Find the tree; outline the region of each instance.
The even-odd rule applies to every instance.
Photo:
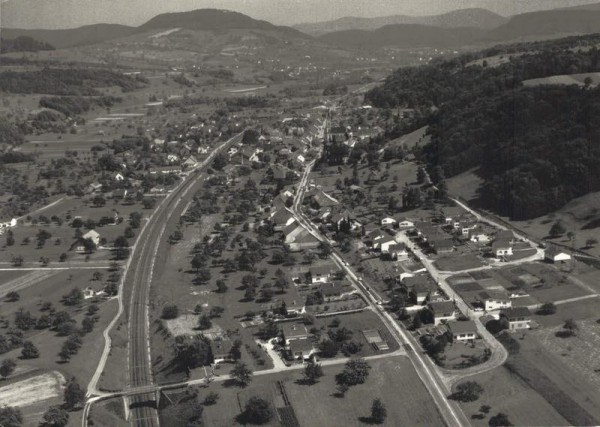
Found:
[[[352,359],[346,362],[344,370],[336,376],[336,383],[340,384],[345,384],[349,386],[352,386],[364,383],[369,375],[369,371],[371,368],[365,360],[361,358],[356,359]]]
[[[21,330],[26,331],[34,327],[36,323],[36,319],[33,317],[29,311],[25,311],[22,307],[16,313],[15,311],[15,316],[14,323],[17,328]]]
[[[318,379],[324,375],[321,365],[313,362],[308,362],[305,366],[303,373],[304,380],[310,384],[314,384]]]
[[[6,245],[9,246],[13,246],[15,242],[13,230],[8,230],[7,232],[6,241]]]
[[[551,315],[556,313],[557,308],[555,304],[551,302],[549,302],[543,304],[538,311],[538,314],[545,315]]]
[[[380,424],[384,422],[387,416],[387,410],[385,406],[382,401],[378,398],[373,400],[371,410],[371,418],[375,423]]]
[[[15,291],[11,291],[6,294],[6,298],[8,302],[15,302],[19,300],[20,299],[20,295],[19,293]]]
[[[218,393],[214,392],[211,392],[207,394],[203,402],[204,405],[212,405],[216,404],[220,396]]]
[[[265,400],[257,396],[253,396],[247,401],[243,415],[244,420],[249,423],[256,424],[263,424],[268,422],[273,416],[273,412],[269,403]]]
[[[210,364],[212,361],[212,354],[209,341],[204,335],[197,335],[192,337],[184,336],[177,336],[175,339],[175,360],[180,367],[187,370],[196,368],[197,367]]]
[[[238,361],[230,373],[231,377],[235,379],[242,387],[246,387],[250,383],[252,375],[252,371],[248,368],[246,364]]]
[[[597,245],[598,243],[598,239],[596,238],[590,238],[586,240],[586,246],[587,248],[591,248]]]
[[[217,289],[216,292],[219,293],[223,293],[227,292],[228,288],[224,281],[220,279],[216,282]]]
[[[201,268],[203,268],[208,260],[207,256],[202,253],[198,253],[196,254],[195,254],[191,261],[191,265],[197,274]]]
[[[218,170],[222,170],[227,164],[227,159],[226,155],[222,153],[218,153],[215,157],[212,165],[213,169]]]
[[[17,408],[12,407],[8,406],[2,406],[0,409],[0,426],[5,427],[21,427],[23,424],[23,419],[21,411]]]
[[[100,195],[96,195],[92,200],[92,205],[93,203],[94,207],[101,207],[105,205],[106,203],[106,202],[105,198]]]
[[[491,427],[502,427],[513,426],[513,425],[509,420],[507,415],[501,412],[496,415],[490,418],[488,425]]]
[[[483,392],[483,387],[475,381],[466,381],[461,383],[456,386],[456,391],[452,393],[449,397],[451,399],[463,402],[469,402],[476,401]]]
[[[39,351],[37,347],[30,341],[24,341],[23,346],[21,354],[23,359],[34,359],[39,357]]]
[[[73,376],[68,382],[66,386],[64,391],[64,395],[65,405],[67,409],[73,409],[81,407],[85,400],[85,392],[83,388],[79,385]]]
[[[16,367],[16,362],[12,359],[9,358],[2,361],[0,365],[0,375],[4,378],[6,378],[11,375],[14,371]]]
[[[576,323],[573,319],[567,319],[564,324],[563,327],[565,330],[568,336],[575,336],[578,329],[578,325]]]
[[[201,268],[197,273],[197,278],[199,282],[204,283],[208,282],[211,278],[212,276],[210,270],[207,268]]]
[[[84,299],[84,297],[83,293],[80,288],[74,287],[68,294],[64,295],[63,296],[63,303],[68,306],[78,305],[82,303]]]
[[[209,329],[212,327],[212,323],[210,319],[207,315],[203,315],[199,318],[198,323],[198,329],[203,330]]]
[[[177,305],[166,305],[168,306],[164,306],[161,314],[161,318],[167,320],[174,319],[178,317],[179,315],[179,309]]]
[[[340,345],[339,343],[329,339],[322,340],[319,346],[320,355],[328,358],[336,356],[340,349]]]
[[[55,427],[63,427],[67,425],[69,420],[69,413],[65,410],[58,406],[52,406],[44,413],[43,417],[44,421],[44,425]]]
[[[554,237],[552,238],[558,237],[566,233],[567,230],[561,221],[556,221],[551,227],[549,231],[549,232],[550,237]]]
[[[24,260],[23,256],[19,255],[15,255],[17,256],[13,256],[11,260],[11,264],[15,267],[20,267],[23,265],[24,261]]]

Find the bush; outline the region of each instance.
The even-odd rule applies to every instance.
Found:
[[[473,381],[466,381],[461,383],[456,386],[456,391],[449,396],[449,398],[455,400],[463,402],[469,402],[476,401],[484,390],[477,382]]]
[[[552,302],[548,302],[548,303],[543,304],[537,312],[538,314],[543,315],[551,315],[556,313],[557,309],[556,305]]]
[[[162,311],[161,318],[167,320],[174,319],[178,317],[179,315],[179,308],[175,305],[166,305],[168,306],[164,306]]]

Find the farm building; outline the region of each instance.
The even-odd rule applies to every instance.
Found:
[[[434,316],[434,325],[438,325],[444,321],[453,320],[455,319],[455,307],[453,301],[445,301],[441,302],[433,302],[428,305],[430,309]]]
[[[566,251],[561,249],[556,246],[551,246],[545,250],[544,255],[544,259],[548,262],[554,263],[555,262],[562,262],[567,261],[572,259],[571,255]]]
[[[531,313],[527,307],[518,307],[514,308],[506,309],[500,312],[500,318],[505,319],[508,323],[509,330],[528,329],[530,326],[531,318]]]

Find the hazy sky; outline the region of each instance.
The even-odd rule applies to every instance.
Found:
[[[138,25],[160,13],[190,10],[202,8],[214,8],[234,10],[247,14],[254,18],[267,20],[275,24],[290,25],[305,22],[325,21],[345,16],[383,16],[395,14],[426,15],[442,13],[453,10],[474,7],[482,7],[506,16],[529,11],[594,3],[594,0],[0,0],[0,22],[1,26],[7,28],[70,28],[99,22]]]

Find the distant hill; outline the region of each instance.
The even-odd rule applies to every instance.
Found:
[[[432,47],[448,47],[469,44],[483,36],[484,32],[476,28],[443,28],[413,24],[401,24],[397,25],[389,25],[373,31],[357,30],[349,30],[326,34],[318,38],[324,42],[348,48],[372,48],[392,46],[403,48]]]
[[[375,30],[387,25],[404,24],[415,24],[445,28],[475,27],[481,29],[491,29],[499,26],[507,22],[508,18],[499,15],[485,9],[472,8],[454,11],[442,15],[422,16],[394,15],[394,16],[370,18],[346,17],[331,21],[315,23],[309,23],[296,25],[295,28],[305,33],[315,36],[319,36],[328,33],[349,30]]]
[[[555,10],[590,10],[594,11],[595,10],[600,11],[600,3],[594,3],[590,4],[582,5],[566,7],[557,9]]]
[[[2,36],[6,38],[29,37],[42,42],[48,43],[57,48],[64,48],[87,45],[98,43],[127,36],[136,33],[136,28],[122,25],[112,24],[95,24],[72,29],[46,30],[13,29],[9,28],[2,29]]]
[[[94,44],[160,29],[182,28],[192,30],[222,31],[236,29],[250,29],[282,32],[300,38],[309,38],[304,34],[289,27],[279,27],[264,21],[254,19],[240,13],[214,9],[201,9],[188,12],[160,14],[138,27],[134,27],[112,24],[97,24],[71,29],[49,30],[2,29],[2,36],[6,38],[13,38],[25,36],[50,44],[57,48],[64,48]]]
[[[484,40],[498,41],[511,40],[526,37],[556,35],[593,33],[600,32],[600,9],[596,10],[579,10],[568,9],[564,10],[557,10],[534,12],[514,16],[505,24],[488,32]]]

